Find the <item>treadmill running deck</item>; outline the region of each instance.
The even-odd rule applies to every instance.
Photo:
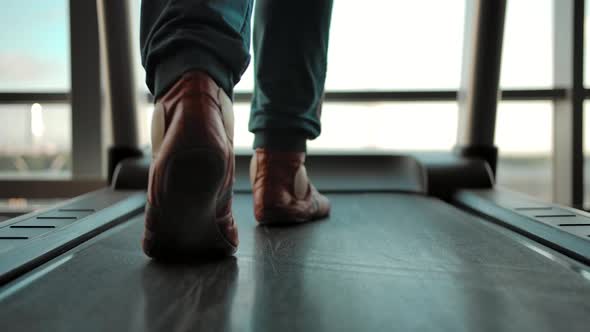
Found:
[[[245,330],[256,331],[384,331],[388,330],[477,331],[587,331],[590,324],[590,274],[587,269],[525,238],[459,210],[438,200],[418,195],[380,194],[329,194],[334,206],[333,214],[329,220],[293,227],[272,228],[256,226],[252,214],[251,195],[236,195],[234,209],[240,229],[240,248],[236,256],[219,262],[168,265],[154,262],[144,256],[139,248],[143,216],[137,216],[15,281],[0,293],[0,322],[13,331],[201,331]]]

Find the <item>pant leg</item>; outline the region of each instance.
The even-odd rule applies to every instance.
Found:
[[[250,21],[252,0],[143,0],[141,6],[140,38],[142,63],[146,71],[146,83],[151,92],[157,97],[161,95],[188,70],[201,70],[207,72],[224,90],[229,96],[233,96],[233,88],[245,70],[250,60],[249,52],[250,38]]]
[[[254,148],[274,146],[279,149],[304,151],[306,139],[315,139],[321,133],[320,116],[322,99],[326,74],[329,33],[333,0],[300,0],[296,1],[270,0],[257,0],[255,6],[254,31],[254,55],[255,87],[249,124],[249,130],[255,134]]]

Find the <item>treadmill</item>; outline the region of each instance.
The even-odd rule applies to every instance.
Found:
[[[149,157],[143,155],[137,145],[132,88],[131,64],[127,1],[99,1],[101,28],[111,78],[108,88],[113,112],[114,146],[110,152],[109,187],[73,199],[46,210],[17,217],[0,223],[0,320],[3,331],[408,331],[590,331],[590,215],[586,212],[541,201],[493,186],[497,154],[493,143],[506,0],[468,1],[459,137],[455,150],[441,154],[308,156],[308,168],[315,185],[333,201],[333,212],[329,219],[293,227],[258,227],[252,214],[252,199],[247,178],[248,156],[238,155],[234,210],[241,241],[237,254],[222,260],[167,263],[150,260],[140,250]]]

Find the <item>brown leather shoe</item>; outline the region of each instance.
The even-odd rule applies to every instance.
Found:
[[[307,222],[328,216],[330,212],[330,204],[327,198],[319,193],[309,181],[304,164],[305,158],[305,153],[299,152],[288,152],[270,151],[260,148],[255,151],[250,166],[250,178],[253,190],[254,200],[254,211],[257,221],[262,224],[282,224]]]
[[[238,235],[231,208],[234,177],[233,131],[233,112],[231,100],[206,73],[198,72],[191,72],[186,74],[163,96],[156,103],[152,121],[152,136],[153,162],[150,169],[143,247],[144,252],[150,257],[171,259],[183,257],[229,255],[235,253],[238,243]]]

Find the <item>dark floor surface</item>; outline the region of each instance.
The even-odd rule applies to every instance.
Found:
[[[332,331],[590,331],[590,273],[573,269],[558,255],[553,260],[549,250],[434,199],[412,195],[390,194],[330,194],[334,206],[332,218],[324,221],[290,228],[257,227],[252,216],[251,197],[241,193],[236,197],[234,210],[240,227],[240,248],[235,258],[210,263],[163,265],[151,261],[140,252],[142,216],[133,219],[39,269],[46,273],[34,273],[0,295],[0,321],[5,331]],[[14,291],[28,282],[27,287]]]

